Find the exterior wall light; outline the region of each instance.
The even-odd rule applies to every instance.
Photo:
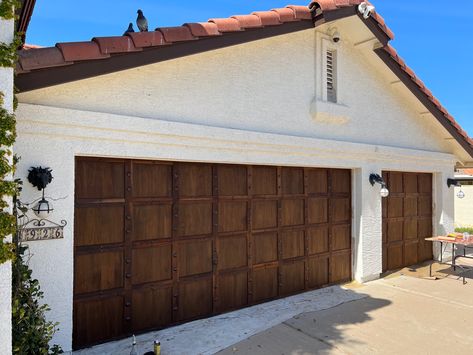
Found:
[[[462,189],[461,190],[462,185],[461,184],[458,180],[449,178],[447,181],[447,185],[450,189],[451,186],[458,187],[460,188],[459,192],[457,193],[457,197],[460,199],[462,199],[466,197],[466,195]]]
[[[380,195],[384,198],[389,196],[389,191],[383,178],[378,174],[371,174],[369,178],[369,180],[372,186],[373,186],[377,183],[381,185]]]
[[[42,192],[42,197],[38,203],[33,206],[32,210],[38,218],[43,219],[47,218],[52,211],[53,211],[53,207],[52,203],[48,201],[45,197],[45,189],[47,185],[53,180],[52,171],[50,168],[44,168],[40,167],[32,167],[28,172],[28,181],[35,187]]]

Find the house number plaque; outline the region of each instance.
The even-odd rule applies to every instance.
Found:
[[[35,219],[30,221],[23,225],[19,229],[19,241],[23,242],[43,240],[64,239],[64,227],[68,224],[64,219],[58,224],[54,222],[47,220],[43,219],[39,220]]]

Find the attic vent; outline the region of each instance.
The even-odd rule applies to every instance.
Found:
[[[336,78],[337,74],[336,69],[336,50],[326,50],[326,77],[327,97],[327,101],[335,103],[337,102]]]

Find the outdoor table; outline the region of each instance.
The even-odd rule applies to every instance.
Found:
[[[440,263],[443,264],[452,266],[455,272],[457,267],[463,271],[459,274],[463,276],[463,284],[466,284],[464,273],[468,271],[473,270],[473,266],[469,266],[461,265],[457,264],[457,259],[461,258],[466,259],[472,259],[473,261],[473,256],[466,255],[467,248],[473,249],[473,235],[466,240],[462,239],[456,239],[452,237],[439,236],[437,237],[425,238],[426,241],[430,241],[433,243],[437,242],[440,243]],[[449,244],[452,246],[452,263],[443,262],[443,254],[446,250]],[[455,255],[455,246],[463,246],[463,255]],[[430,277],[432,277],[432,264],[430,264]],[[446,245],[444,249],[443,247],[444,243]]]

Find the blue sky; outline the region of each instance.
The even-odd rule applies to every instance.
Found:
[[[473,0],[457,0],[453,2],[441,0],[372,0],[377,10],[384,18],[397,37],[392,43],[400,54],[464,128],[473,137]],[[178,25],[187,22],[202,21],[212,17],[225,17],[237,14],[246,14],[258,10],[266,10],[276,7],[282,7],[290,3],[305,5],[310,1],[272,0],[229,0],[176,1],[168,0],[116,0],[112,1],[94,0],[37,0],[35,9],[27,35],[27,43],[48,46],[60,42],[88,40],[95,36],[121,35],[130,21],[134,23],[137,8],[141,8],[148,19],[151,28]]]

